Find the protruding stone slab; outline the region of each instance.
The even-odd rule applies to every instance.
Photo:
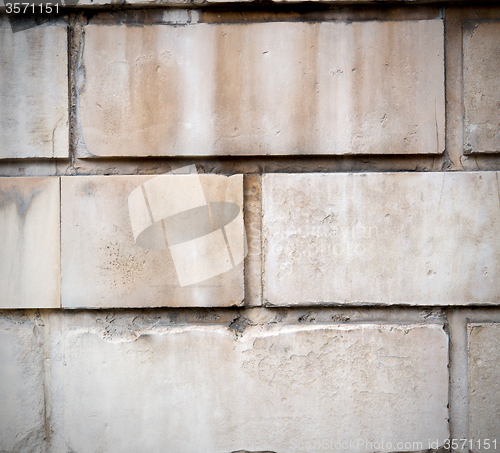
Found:
[[[500,21],[488,21],[484,22],[472,22],[466,23],[464,34],[463,66],[464,70],[465,138],[464,146],[466,151],[473,152],[500,152]]]
[[[0,158],[64,158],[69,156],[68,129],[68,73],[67,50],[67,30],[65,26],[41,26],[13,33],[6,20],[0,21]]]
[[[444,150],[444,101],[443,20],[417,21],[384,21],[300,23],[204,24],[187,25],[111,26],[90,25],[85,28],[85,86],[81,95],[81,125],[89,155],[104,156],[221,155],[352,154],[417,154],[440,153]]]
[[[35,324],[31,321],[24,319],[22,323],[13,323],[0,314],[0,452],[34,452],[41,453],[46,451],[44,443],[46,435],[45,427],[43,357],[43,347],[37,334]]]
[[[264,300],[270,305],[322,304],[396,304],[439,305],[500,304],[500,225],[499,176],[497,172],[447,173],[293,174],[268,174],[263,177]]]
[[[500,383],[500,324],[490,323],[468,324],[468,344],[469,362],[468,370],[469,392],[469,444],[470,450],[481,452],[500,452],[500,395],[498,391]]]
[[[52,177],[12,177],[8,178],[0,178],[0,308],[55,308],[60,306],[60,206],[59,179]]]
[[[243,259],[245,255],[245,237],[243,221],[243,176],[239,176],[191,175],[62,177],[62,305],[69,308],[84,307],[217,306],[241,305],[244,299],[243,284]]]
[[[60,372],[61,385],[55,385],[53,419],[58,421],[52,428],[64,435],[66,448],[83,453],[108,450],[110,445],[118,451],[167,451],[179,453],[198,452],[213,453],[243,451],[299,452],[320,450],[311,446],[327,443],[331,452],[415,451],[428,449],[429,439],[442,445],[448,434],[448,339],[441,325],[400,325],[392,324],[250,327],[237,337],[224,326],[154,327],[144,331],[111,333],[102,326],[84,327],[76,320],[63,322],[57,353],[66,361],[53,364]],[[345,442],[353,448],[344,448]]]

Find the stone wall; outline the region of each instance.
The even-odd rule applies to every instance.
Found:
[[[500,452],[500,71],[500,8],[492,2],[244,2],[154,2],[137,0],[123,5],[88,1],[60,5],[59,15],[12,15],[4,2],[0,8],[0,453],[172,452],[177,453],[421,452],[425,451]]]

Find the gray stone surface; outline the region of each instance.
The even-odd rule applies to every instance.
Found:
[[[322,442],[328,442],[331,451],[347,451],[334,445],[336,441],[355,442],[354,452],[427,450],[429,439],[439,440],[440,445],[448,436],[448,373],[447,368],[448,338],[441,325],[398,325],[394,324],[257,326],[231,330],[224,326],[208,325],[163,326],[157,322],[141,330],[142,317],[126,327],[110,315],[100,321],[91,323],[89,313],[59,319],[58,338],[51,349],[53,382],[51,398],[55,405],[52,413],[53,429],[61,438],[57,440],[69,450],[88,453],[97,451],[203,453],[246,451],[300,452],[318,450],[310,446]],[[370,443],[385,442],[382,448],[373,447]]]
[[[475,152],[500,152],[500,21],[489,21],[487,22],[467,22],[464,32],[463,59],[464,83],[465,124],[464,146],[466,151]]]
[[[86,26],[83,62],[85,69],[85,85],[82,90],[80,116],[87,153],[80,149],[79,156],[248,155],[320,154],[424,154],[441,153],[444,149],[444,36],[442,20],[291,23],[213,24],[126,26]]]
[[[500,394],[498,390],[500,383],[500,323],[473,323],[468,325],[469,380],[469,438],[473,444],[468,446],[472,450],[478,452],[500,452]]]
[[[64,25],[41,26],[13,33],[6,20],[0,22],[0,159],[37,157],[44,158],[69,157],[68,138],[68,82],[67,29]]]
[[[60,306],[60,206],[59,179],[53,177],[0,178],[0,308],[55,308]]]
[[[21,322],[17,322],[0,312],[0,451],[4,452],[35,453],[42,453],[46,452],[44,441],[46,433],[45,428],[43,358],[43,347],[40,338],[40,330],[32,320],[21,317]]]
[[[496,304],[500,302],[500,226],[499,177],[497,172],[443,173],[289,174],[266,174],[263,179],[264,302],[273,305],[315,304],[402,304],[435,305]]]
[[[243,262],[244,250],[244,228],[242,215],[243,199],[243,175],[228,177],[217,175],[196,175],[62,177],[61,223],[62,251],[62,306],[70,308],[85,307],[229,306],[242,304],[244,299]],[[211,217],[195,210],[207,201],[230,205],[229,218],[221,224],[216,218],[218,208],[211,205]],[[186,212],[195,212],[196,216],[183,218]]]

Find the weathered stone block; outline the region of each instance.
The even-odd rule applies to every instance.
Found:
[[[264,301],[272,305],[317,304],[385,304],[456,305],[500,302],[500,213],[498,172],[441,173],[293,174],[268,174],[263,177],[263,232],[265,265],[264,282]]]
[[[463,60],[464,82],[465,121],[464,147],[466,151],[475,152],[500,152],[500,21],[467,23],[464,32]]]
[[[242,209],[243,203],[243,175],[230,176],[190,175],[62,177],[62,307],[220,306],[241,305],[244,299],[243,286],[244,230]]]
[[[84,139],[90,155],[107,156],[336,154],[402,154],[439,153],[444,150],[444,99],[443,20],[417,21],[376,21],[354,22],[218,24],[128,26],[108,26],[90,25],[85,28],[85,48],[83,56],[86,77],[81,99],[80,113]]]
[[[5,23],[0,23],[0,158],[18,158],[39,157],[43,158],[68,157],[68,74],[67,51],[67,30],[65,26],[41,26],[14,33]]]
[[[12,178],[0,178],[0,308],[54,308],[60,306],[60,206],[59,179],[50,177]]]
[[[500,396],[498,389],[500,382],[500,324],[488,323],[468,324],[468,344],[469,362],[468,366],[469,396],[469,447],[471,451],[484,452],[500,452]]]
[[[0,314],[0,452],[22,452],[45,453],[44,439],[46,435],[45,426],[43,356],[43,347],[39,339],[37,329],[33,322],[23,319],[21,323],[15,323]]]
[[[399,325],[393,324],[251,327],[236,336],[224,326],[156,326],[143,331],[119,331],[114,336],[98,323],[91,327],[84,327],[77,321],[64,320],[57,353],[66,363],[53,361],[61,383],[51,396],[57,410],[52,419],[60,421],[52,428],[64,435],[66,448],[83,453],[99,451],[198,452],[213,453],[241,451],[303,452],[319,450],[311,446],[328,443],[328,451],[348,451],[336,442],[353,443],[352,452],[427,450],[429,438],[441,445],[448,436],[448,402],[447,335],[440,325]]]

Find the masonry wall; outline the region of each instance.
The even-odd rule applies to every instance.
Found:
[[[88,453],[103,452],[333,452],[500,451],[500,309],[500,8],[492,2],[235,2],[175,3],[138,1],[122,5],[86,2],[61,5],[59,14],[13,15],[8,4],[0,6],[0,452]]]

